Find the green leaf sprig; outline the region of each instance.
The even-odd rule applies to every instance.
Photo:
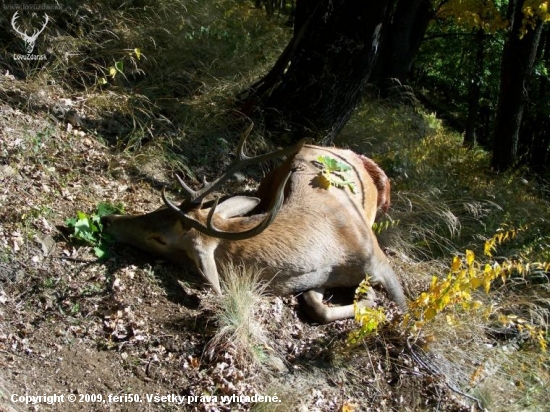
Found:
[[[326,156],[318,156],[317,161],[322,165],[322,170],[319,175],[321,184],[324,188],[328,189],[332,186],[342,189],[349,188],[352,193],[356,194],[356,187],[354,181],[348,180],[345,174],[352,169],[350,165],[346,163],[338,161],[332,157]]]
[[[76,217],[70,218],[65,221],[67,225],[72,231],[71,238],[77,239],[92,246],[95,254],[99,259],[108,257],[108,245],[112,242],[102,232],[101,217],[109,214],[118,213],[123,213],[124,209],[121,204],[113,205],[107,202],[100,202],[97,207],[97,211],[89,215],[81,211],[76,211]]]

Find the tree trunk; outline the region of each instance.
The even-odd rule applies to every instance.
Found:
[[[510,0],[509,6],[511,21],[511,29],[504,46],[501,67],[501,78],[499,96],[493,132],[493,154],[491,164],[495,171],[503,171],[514,165],[517,160],[519,135],[524,108],[527,98],[526,82],[532,70],[542,29],[542,24],[539,20],[534,27],[530,27],[525,35],[520,38],[523,17],[522,8],[525,0]]]
[[[524,119],[524,128],[530,131],[529,135],[530,139],[526,144],[526,150],[529,161],[529,166],[535,171],[541,174],[550,173],[550,97],[548,93],[549,80],[547,76],[539,73],[533,83],[533,93],[536,97],[530,103],[531,110],[530,116]],[[550,28],[546,27],[539,46],[542,52],[539,58],[544,67],[548,67],[550,60]]]
[[[262,79],[240,96],[240,107],[243,112],[262,121],[272,140],[284,145],[297,141],[304,137],[311,137],[323,144],[330,144],[344,126],[361,97],[374,65],[381,39],[385,31],[396,0],[299,0],[297,4],[294,35],[291,41],[271,71]]]
[[[400,0],[397,4],[391,25],[381,47],[381,51],[371,81],[377,82],[381,88],[381,94],[386,95],[389,87],[397,80],[400,84],[405,84],[410,75],[413,61],[417,54],[429,24],[434,14],[433,6],[430,0]]]
[[[468,114],[463,145],[470,148],[474,146],[476,142],[476,129],[478,120],[479,102],[481,94],[481,85],[483,72],[485,49],[485,36],[484,31],[481,27],[477,32],[476,39],[476,54],[473,69],[472,77],[469,89],[468,106]]]

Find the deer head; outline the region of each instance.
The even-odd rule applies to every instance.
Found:
[[[251,158],[244,153],[244,145],[253,127],[252,123],[240,139],[237,149],[237,156],[224,173],[214,181],[203,186],[200,190],[194,191],[179,176],[175,176],[187,196],[179,206],[167,199],[164,189],[161,194],[166,207],[142,216],[124,216],[110,215],[101,219],[106,233],[112,235],[118,242],[131,244],[141,249],[165,256],[180,263],[186,260],[185,253],[194,260],[202,273],[211,284],[216,292],[221,293],[217,270],[210,252],[219,239],[230,240],[242,240],[256,236],[269,227],[279,212],[284,200],[284,189],[290,173],[282,181],[274,196],[267,212],[261,221],[248,225],[242,230],[226,231],[215,226],[215,221],[225,223],[238,216],[245,215],[256,207],[261,201],[257,197],[233,196],[220,203],[217,197],[211,205],[204,205],[204,199],[237,172],[248,166],[297,152],[302,147],[303,141],[294,146]],[[198,248],[197,243],[204,245]]]
[[[49,16],[45,13],[45,19],[41,29],[37,30],[34,30],[33,34],[29,35],[25,32],[21,31],[17,26],[16,22],[19,16],[17,10],[13,16],[11,22],[13,28],[21,37],[24,41],[27,54],[31,54],[35,46],[35,43],[39,35],[45,28],[49,20]]]

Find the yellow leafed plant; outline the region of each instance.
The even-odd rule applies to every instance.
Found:
[[[367,276],[360,284],[356,290],[355,295],[354,307],[355,309],[355,319],[361,326],[360,328],[352,332],[348,337],[348,344],[355,345],[371,334],[377,332],[379,325],[385,323],[387,319],[384,310],[380,308],[361,307],[358,303],[367,294],[370,289],[369,279]]]
[[[495,279],[501,279],[504,283],[507,277],[514,273],[524,276],[535,270],[550,271],[550,262],[541,263],[537,262],[524,263],[521,259],[504,260],[500,263],[495,260],[479,263],[473,250],[466,250],[464,256],[454,256],[451,262],[449,273],[443,279],[433,275],[429,288],[409,304],[409,311],[404,316],[400,327],[413,333],[418,333],[426,323],[430,321],[447,308],[454,307],[459,307],[466,312],[474,312],[483,306],[482,302],[474,299],[473,292],[482,287],[488,294]],[[361,327],[350,334],[348,342],[354,344],[370,334],[375,333],[378,326],[386,321],[386,317],[382,309],[362,308],[358,307],[356,303],[355,314]],[[498,319],[507,326],[514,326],[520,331],[526,331],[530,340],[537,343],[542,351],[547,351],[546,331],[534,325],[524,319],[516,317],[501,315]],[[516,237],[517,233],[526,229],[526,227],[499,232],[485,242],[484,249],[485,255],[491,257],[497,245]],[[356,302],[368,291],[368,281],[366,280],[356,289]],[[452,325],[452,317],[447,316],[447,322]],[[485,316],[493,311],[487,310]]]

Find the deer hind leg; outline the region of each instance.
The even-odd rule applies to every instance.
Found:
[[[408,309],[405,296],[400,282],[388,261],[384,253],[380,248],[376,240],[373,235],[374,241],[372,253],[365,268],[366,273],[371,277],[371,285],[375,286],[380,285],[385,289],[390,299],[396,302],[402,312],[406,312]]]
[[[308,316],[318,323],[323,324],[329,323],[340,319],[353,318],[355,314],[354,306],[353,304],[342,306],[327,306],[323,301],[324,288],[317,288],[306,291],[303,295],[305,305],[304,309]],[[359,303],[360,307],[372,307],[375,305],[374,298],[374,291],[370,289],[367,295],[367,299],[363,300]]]

